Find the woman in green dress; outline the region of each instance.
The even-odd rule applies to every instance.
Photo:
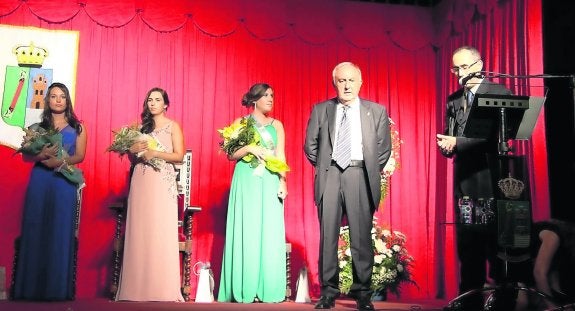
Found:
[[[243,120],[252,119],[247,125],[253,125],[256,136],[260,138],[259,145],[248,145],[240,148],[228,155],[229,160],[236,162],[231,185],[228,205],[225,242],[218,296],[218,301],[247,303],[256,302],[284,302],[286,291],[286,250],[284,216],[284,200],[287,194],[287,189],[285,172],[276,173],[265,168],[264,159],[270,155],[285,162],[285,134],[283,125],[280,121],[269,116],[274,104],[274,91],[268,84],[259,83],[252,86],[242,99],[242,105],[253,111],[250,115],[236,119],[233,124],[238,124]],[[245,161],[248,155],[255,157],[257,161]]]

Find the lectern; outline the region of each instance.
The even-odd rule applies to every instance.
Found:
[[[524,156],[509,155],[510,151],[508,140],[513,139],[526,139],[530,137],[543,100],[535,97],[531,101],[529,96],[478,94],[475,98],[464,131],[466,137],[484,138],[498,143],[498,155],[495,159],[491,159],[495,169],[493,173],[493,185],[497,185],[497,189],[494,189],[498,216],[498,244],[507,254],[501,255],[505,261],[510,260],[514,252],[527,253],[522,251],[529,247],[531,218],[529,176]],[[524,129],[519,138],[517,135],[521,126]],[[521,262],[522,256],[513,259]],[[532,111],[527,113],[531,106]]]
[[[497,154],[493,159],[489,159],[492,166],[492,184],[497,186],[494,192],[497,210],[498,246],[500,250],[498,256],[505,261],[505,277],[508,281],[508,262],[522,262],[529,258],[530,235],[531,229],[531,211],[528,170],[524,156],[510,155],[509,140],[530,138],[542,105],[545,98],[538,97],[484,94],[477,94],[472,104],[464,131],[464,136],[472,138],[482,138],[497,144]],[[549,296],[530,288],[518,287],[508,282],[499,286],[477,289],[461,294],[449,303],[448,310],[459,310],[460,300],[468,296],[488,291],[493,291],[485,303],[484,310],[510,310],[510,295],[513,300],[516,290],[524,290],[552,300]]]

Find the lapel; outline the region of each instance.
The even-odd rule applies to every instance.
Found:
[[[366,151],[371,151],[372,147],[370,143],[372,140],[373,136],[375,132],[374,117],[373,119],[371,108],[360,98],[360,117],[362,136],[362,143],[364,151],[364,154],[370,154]]]
[[[335,141],[335,126],[337,110],[337,102],[338,104],[337,98],[331,100],[326,109],[328,124],[328,128],[331,145],[333,148]]]
[[[482,80],[482,81],[477,88],[474,93],[474,99],[479,93],[479,95],[484,94],[488,94],[489,92],[489,88],[487,83],[484,82],[487,80]],[[466,118],[464,119],[466,120],[472,108],[470,105],[465,111],[465,112],[462,117]],[[466,93],[464,92],[460,102],[461,108],[463,108],[463,105],[466,101]]]
[[[471,110],[471,107],[467,107],[464,112],[464,106],[466,103],[466,97],[464,94],[457,102],[458,106],[459,106],[456,112],[457,123],[460,124],[464,124]]]

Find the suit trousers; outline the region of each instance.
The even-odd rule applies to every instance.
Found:
[[[459,293],[461,294],[469,290],[482,288],[487,280],[487,275],[497,283],[500,284],[503,278],[503,261],[497,257],[498,246],[497,243],[497,229],[496,224],[490,225],[477,225],[473,224],[469,225],[461,224],[457,225],[457,250],[460,263],[460,278]]]
[[[340,228],[342,223],[343,215],[347,217],[350,235],[350,246],[353,263],[353,274],[354,280],[349,293],[357,297],[371,296],[370,284],[374,259],[371,235],[374,208],[370,203],[370,196],[367,175],[364,167],[349,167],[343,170],[333,164],[329,168],[327,176],[327,182],[318,211],[320,226],[319,274],[321,285],[321,296],[339,296],[339,267],[337,253]]]

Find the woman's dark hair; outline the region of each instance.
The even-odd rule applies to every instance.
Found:
[[[167,92],[163,89],[158,87],[154,87],[148,91],[143,103],[143,110],[141,114],[142,125],[141,132],[144,133],[150,133],[154,130],[155,126],[155,122],[153,116],[149,110],[147,103],[150,96],[152,92],[159,92],[162,96],[167,109],[169,106],[169,100]]]
[[[268,84],[264,83],[257,83],[250,87],[249,91],[245,94],[244,95],[241,102],[243,106],[250,107],[254,106],[256,101],[258,100],[265,95],[266,91],[272,87]]]
[[[54,88],[59,88],[63,92],[66,97],[66,106],[64,112],[65,117],[69,125],[79,134],[82,130],[81,123],[75,114],[73,110],[72,100],[68,88],[63,83],[55,82],[48,87],[46,94],[44,98],[44,107],[43,111],[41,115],[41,119],[40,126],[45,129],[55,128],[52,113],[50,106],[50,100],[51,90]]]

